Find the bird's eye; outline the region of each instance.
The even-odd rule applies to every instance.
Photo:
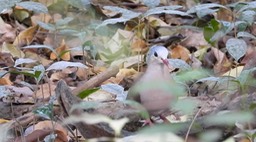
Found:
[[[157,57],[158,57],[158,56],[157,52],[154,52],[154,56]]]

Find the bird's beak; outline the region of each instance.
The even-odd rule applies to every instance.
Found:
[[[170,66],[168,59],[162,59],[161,57],[161,59],[165,65],[169,68]]]

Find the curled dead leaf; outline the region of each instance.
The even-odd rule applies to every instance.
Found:
[[[19,34],[16,38],[13,44],[14,45],[18,47],[22,46],[23,45],[29,45],[33,40],[35,36],[36,31],[38,30],[38,26],[33,26],[31,27],[30,27],[23,31],[19,33]]]
[[[15,32],[16,32],[15,28],[14,28],[10,25],[3,22],[1,18],[0,19],[0,36],[1,34],[0,39],[0,46],[3,42],[7,42],[8,43],[14,41],[14,40],[16,36]]]
[[[56,51],[62,60],[69,61],[70,59],[70,55],[69,48],[66,44],[64,39],[63,39],[61,44],[60,46],[56,48]],[[53,60],[57,59],[57,55],[56,54],[52,52],[50,55],[50,59]]]
[[[188,61],[190,58],[189,54],[190,54],[189,50],[186,48],[180,45],[179,45],[175,47],[174,47],[171,52],[171,57],[175,59],[181,59],[185,61]]]
[[[133,38],[131,45],[132,52],[146,53],[144,52],[146,52],[148,48],[147,49],[147,45],[145,41],[139,38]]]

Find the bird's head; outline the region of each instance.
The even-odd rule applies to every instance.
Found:
[[[157,45],[153,45],[155,46],[152,46],[149,50],[147,54],[146,61],[148,65],[150,62],[157,61],[160,63],[164,63],[165,65],[169,66],[169,61],[168,63],[167,57],[169,53],[167,49],[163,46]]]

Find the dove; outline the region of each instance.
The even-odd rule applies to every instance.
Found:
[[[171,109],[170,108],[171,104],[175,101],[175,97],[172,93],[171,84],[172,86],[172,80],[168,69],[169,65],[167,58],[169,52],[168,51],[164,46],[154,45],[149,50],[147,54],[146,60],[147,64],[147,68],[145,72],[132,86],[128,91],[128,99],[132,99],[142,104],[149,113],[151,115],[159,116],[164,112]]]

